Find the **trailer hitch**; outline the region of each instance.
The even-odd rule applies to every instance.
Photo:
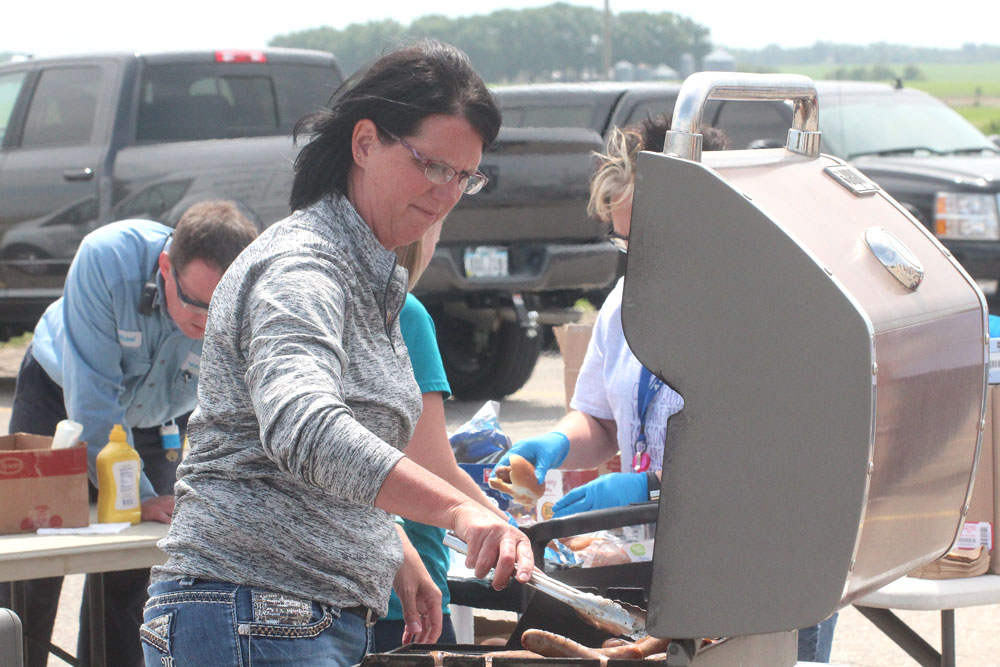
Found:
[[[526,338],[533,339],[538,336],[540,332],[539,317],[537,310],[533,309],[529,310],[525,303],[525,299],[521,293],[512,293],[511,298],[515,313],[516,320],[524,332]]]

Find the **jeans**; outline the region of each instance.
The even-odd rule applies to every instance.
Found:
[[[372,653],[385,653],[402,646],[402,636],[405,629],[405,620],[386,620],[378,620],[374,627]],[[440,644],[456,644],[457,640],[455,631],[450,614],[446,613],[443,618],[441,634],[435,643]]]
[[[143,658],[138,638],[142,607],[145,600],[149,569],[106,572],[104,578],[105,643],[107,664],[123,667],[135,667],[142,664]],[[35,361],[29,345],[18,374],[9,427],[10,433],[21,432],[52,436],[59,421],[67,418],[62,390]],[[50,642],[62,584],[62,576],[25,581],[26,613],[22,621],[25,634],[30,640],[25,658],[25,667],[44,667],[48,660],[47,646]],[[135,428],[133,432],[136,448],[143,461],[144,469],[158,494],[172,494],[178,461],[170,461],[160,443],[158,428]],[[77,656],[82,667],[90,664],[89,599],[86,589],[80,611],[80,629],[77,646]],[[10,586],[0,582],[0,606],[10,606]],[[187,419],[186,415],[177,419],[183,439]],[[92,501],[96,498],[96,490],[91,486]]]
[[[371,631],[362,617],[311,601],[298,599],[268,590],[209,580],[186,578],[155,583],[149,587],[149,598],[145,607],[140,634],[147,667],[194,665],[210,665],[222,667],[244,667],[268,665],[335,667],[355,665],[361,662],[371,642]]]
[[[838,616],[837,612],[829,618],[814,626],[800,629],[798,633],[798,660],[806,662],[828,663],[831,656],[834,631]]]

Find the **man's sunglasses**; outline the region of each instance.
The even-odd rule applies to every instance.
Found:
[[[182,307],[190,311],[201,313],[203,314],[208,312],[209,304],[199,300],[192,298],[185,294],[182,289],[176,269],[172,265],[171,269],[173,278],[175,283],[176,293],[178,298],[181,302]]]

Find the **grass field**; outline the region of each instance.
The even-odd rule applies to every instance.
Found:
[[[906,86],[925,91],[946,102],[986,134],[1000,134],[1000,63],[934,64],[917,64],[923,78],[904,82]],[[852,65],[804,65],[781,67],[780,71],[802,74],[815,79],[828,79],[838,67],[853,69]],[[901,75],[907,64],[889,64],[890,68]]]

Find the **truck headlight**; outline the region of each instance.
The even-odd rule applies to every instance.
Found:
[[[939,192],[936,197],[935,220],[935,234],[941,239],[974,240],[1000,240],[1000,217],[998,213],[997,195],[989,194],[946,192]]]

